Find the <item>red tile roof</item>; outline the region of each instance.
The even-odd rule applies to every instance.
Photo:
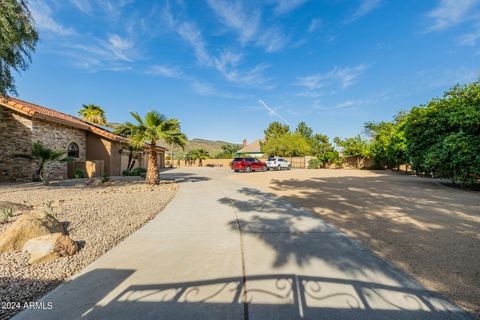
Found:
[[[40,119],[78,128],[92,132],[102,137],[122,143],[129,143],[129,140],[121,136],[112,133],[100,127],[75,117],[61,112],[11,97],[0,97],[0,104],[8,108],[24,114],[31,117]],[[166,150],[164,147],[158,146],[161,150]]]

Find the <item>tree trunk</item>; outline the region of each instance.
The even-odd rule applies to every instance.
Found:
[[[146,182],[149,184],[159,184],[160,180],[159,176],[158,167],[157,157],[156,146],[155,142],[151,142],[150,148],[148,156],[148,165],[146,178]]]
[[[199,167],[202,167],[203,166],[203,162],[202,159],[199,159]]]
[[[170,163],[170,167],[173,168],[173,141],[171,144],[171,150]]]

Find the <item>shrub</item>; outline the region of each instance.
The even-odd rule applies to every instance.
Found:
[[[4,208],[3,211],[3,215],[2,219],[4,223],[9,221],[8,220],[12,217],[13,217],[13,209],[11,208]]]
[[[103,174],[102,174],[101,178],[101,182],[104,183],[105,183],[110,180],[110,177],[105,173]]]
[[[79,168],[78,168],[74,170],[73,174],[75,179],[85,178],[86,175],[84,170]]]
[[[145,168],[135,168],[129,171],[125,169],[122,173],[123,176],[145,176],[147,171]]]
[[[318,158],[312,158],[314,159],[310,159],[308,163],[308,169],[319,169],[320,167],[320,162]]]

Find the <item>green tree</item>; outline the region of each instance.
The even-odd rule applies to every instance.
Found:
[[[209,153],[206,149],[202,148],[198,148],[191,150],[191,154],[190,156],[192,160],[199,160],[199,165],[200,167],[203,166],[203,160],[205,160],[209,158],[210,157]]]
[[[328,136],[320,134],[314,134],[310,139],[311,143],[310,144],[312,148],[312,153],[319,161],[319,166],[324,168],[330,165],[339,161],[339,153],[335,150],[334,146],[330,142]]]
[[[187,137],[184,133],[179,130],[177,131],[173,131],[167,134],[165,138],[165,140],[171,147],[170,164],[171,162],[170,166],[173,167],[173,150],[174,146],[176,146],[181,147],[183,151],[188,141]]]
[[[369,157],[370,153],[369,142],[360,135],[350,138],[342,139],[337,136],[334,140],[335,144],[341,148],[344,157],[352,157],[356,159],[356,164],[357,168],[360,168],[363,161]]]
[[[288,125],[284,125],[279,122],[274,122],[270,123],[266,130],[264,132],[265,136],[265,140],[269,140],[269,139],[281,136],[289,132],[290,130]]]
[[[405,135],[407,142],[407,153],[414,169],[419,173],[433,174],[438,177],[451,179],[455,183],[459,181],[463,184],[471,184],[477,182],[480,172],[480,81],[463,86],[457,85],[445,93],[442,98],[432,99],[427,105],[413,108],[408,116],[405,128]]]
[[[21,0],[0,0],[0,95],[17,94],[14,79],[12,74],[12,70],[19,71],[25,71],[31,61],[31,55],[35,50],[38,39],[38,35],[33,25],[33,19],[25,1]]]
[[[218,159],[225,159],[234,157],[234,156],[238,150],[239,150],[243,147],[240,145],[230,144],[226,144],[221,146],[222,151],[215,155],[215,158]]]
[[[297,133],[286,132],[286,133],[266,139],[261,145],[261,150],[262,152],[271,156],[304,156],[310,154],[311,148],[307,141],[301,134]]]
[[[296,129],[295,132],[300,134],[308,141],[312,138],[313,134],[313,130],[310,126],[309,128],[306,123],[302,121],[298,124]]]
[[[32,145],[32,153],[27,155],[21,154],[15,155],[15,157],[23,158],[31,160],[35,162],[37,166],[36,176],[45,184],[49,183],[48,182],[48,175],[47,168],[49,163],[54,162],[64,162],[72,160],[66,156],[65,158],[66,151],[54,149],[49,148],[45,146],[40,142],[34,142]]]
[[[130,130],[130,140],[133,145],[140,148],[147,144],[149,145],[148,164],[146,178],[146,182],[150,184],[158,184],[160,180],[158,167],[157,154],[157,140],[164,139],[173,132],[178,132],[180,129],[180,122],[176,119],[168,119],[165,115],[161,114],[156,111],[149,111],[143,119],[138,113],[134,112],[130,113],[137,123],[128,122],[123,125]]]
[[[396,168],[398,169],[401,164],[408,164],[407,148],[407,144],[405,136],[405,129],[407,114],[403,113],[399,113],[392,122],[367,122],[365,125],[365,131],[371,138],[372,142],[370,148],[371,156],[378,166],[391,169]]]
[[[100,125],[106,125],[107,121],[106,120],[105,111],[99,106],[92,104],[86,105],[84,104],[82,108],[78,113],[78,114],[83,120]]]

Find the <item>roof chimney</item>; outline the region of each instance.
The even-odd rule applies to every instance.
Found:
[[[243,147],[244,149],[247,145],[247,140],[245,139],[243,139]]]

